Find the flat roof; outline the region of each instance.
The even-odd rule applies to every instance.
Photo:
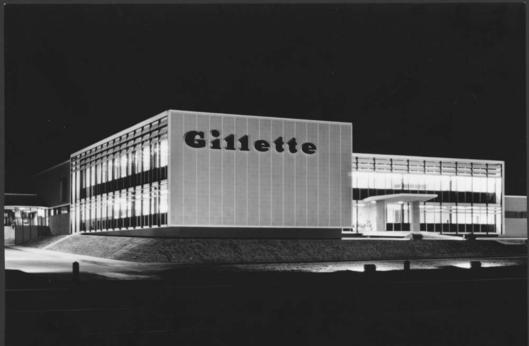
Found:
[[[458,158],[432,157],[428,156],[399,155],[380,154],[360,153],[354,153],[353,151],[352,156],[364,157],[396,158],[408,159],[427,160],[449,161],[470,162],[493,163],[505,165],[504,164],[505,161],[499,160],[486,160],[480,159]]]
[[[49,171],[53,169],[61,166],[67,163],[70,163],[70,159],[68,159],[62,162],[47,168],[36,173],[32,176],[36,176],[44,173]]]
[[[323,120],[302,119],[290,118],[274,117],[254,115],[246,115],[211,112],[169,109],[146,119],[136,124],[126,128],[93,144],[79,150],[71,154],[70,157],[74,156],[98,146],[108,141],[121,136],[165,116],[168,116],[177,112],[180,113],[193,114],[214,115],[236,117],[250,117],[266,119],[289,120],[287,121],[306,122],[348,125],[352,126],[352,123],[348,122],[327,121]]]

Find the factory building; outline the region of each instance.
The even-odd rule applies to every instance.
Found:
[[[434,232],[440,234],[498,236],[509,234],[509,224],[521,225],[520,220],[505,222],[505,205],[514,203],[504,193],[504,161],[458,159],[353,153],[352,144],[352,123],[335,122],[169,110],[148,119],[72,154],[67,162],[40,173],[36,178],[39,203],[35,202],[35,215],[43,216],[39,222],[56,230],[51,234],[72,233],[110,232],[140,236],[179,236],[318,237],[339,237],[345,234],[373,234],[385,232]],[[508,217],[523,215],[521,209],[516,213],[508,213]],[[515,208],[527,208],[518,201]]]
[[[351,205],[350,172],[352,137],[351,123],[344,123],[180,111],[167,111],[71,155],[72,202],[71,207],[71,233],[139,229],[168,226],[184,230],[192,227],[198,232],[207,228],[221,236],[223,231],[261,232],[295,228],[299,234],[320,230],[324,233],[340,231],[351,226]]]

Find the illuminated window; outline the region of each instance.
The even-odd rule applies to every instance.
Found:
[[[168,211],[168,197],[167,184],[167,180],[165,180],[161,182],[160,195],[160,213],[167,213]]]
[[[123,218],[127,217],[127,199],[126,190],[121,190],[120,193],[120,203],[119,201],[120,207],[120,217]]]
[[[145,142],[143,148],[143,171],[147,171],[150,170],[150,149],[149,142]]]
[[[141,216],[142,214],[142,187],[140,186],[136,186],[135,191],[134,197],[135,199],[135,215],[137,216]]]
[[[131,149],[130,148],[127,152],[127,176],[128,176],[132,175],[133,169],[133,153]]]
[[[105,194],[104,193],[101,197],[102,211],[101,217],[104,221],[107,217],[107,195]]]
[[[457,191],[465,192],[468,191],[472,191],[471,183],[472,183],[471,177],[467,176],[458,176],[454,177],[456,181],[456,187]]]
[[[107,160],[105,159],[103,159],[101,168],[102,172],[102,176],[101,181],[103,183],[107,182]]]
[[[472,177],[472,190],[475,192],[486,192],[487,190],[487,182],[486,177]]]
[[[150,214],[150,195],[149,186],[150,185],[146,184],[144,186],[143,184],[142,195],[142,215],[146,216]]]
[[[96,167],[97,171],[96,182],[96,184],[98,184],[102,183],[102,164],[103,163],[99,162]]]
[[[167,136],[163,136],[160,143],[160,167],[164,167],[168,165],[168,147]]]
[[[122,151],[120,157],[121,173],[120,177],[123,178],[127,176],[127,153],[124,151]]]
[[[127,191],[127,216],[128,218],[132,217],[133,209],[133,188],[129,188]]]
[[[353,173],[356,174],[357,178],[357,187],[360,188],[368,188],[369,186],[369,177],[370,173],[364,172],[357,172]]]
[[[158,184],[159,183],[155,182],[152,184],[151,191],[151,214],[158,214],[159,212],[159,203],[158,188]]]
[[[101,196],[97,196],[95,200],[95,218],[96,220],[100,220],[101,218],[101,200]]]
[[[152,168],[158,168],[159,166],[159,143],[157,140],[153,140],[151,146],[151,164]]]
[[[114,167],[114,173],[113,175],[114,179],[117,179],[121,177],[120,164],[120,156],[116,154],[115,156],[114,154],[114,159],[113,163]]]
[[[142,152],[141,145],[137,144],[139,145],[136,145],[134,154],[135,156],[135,170],[137,173],[142,172]]]
[[[113,176],[113,159],[114,158],[110,157],[107,162],[107,173],[108,181],[110,181],[114,179]]]
[[[116,219],[120,218],[120,201],[119,192],[114,192],[112,198],[113,196],[113,218]]]
[[[96,168],[94,163],[91,167],[91,186],[94,186],[95,185],[96,175]]]

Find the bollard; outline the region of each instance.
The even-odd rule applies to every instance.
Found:
[[[481,267],[481,262],[479,261],[471,261],[470,263],[472,271],[473,270],[479,270]]]
[[[364,267],[364,272],[369,273],[376,272],[376,265],[374,264],[365,264]]]
[[[405,260],[404,263],[404,271],[410,271],[410,262],[409,260]]]
[[[72,267],[72,281],[76,283],[80,282],[79,281],[79,263],[77,262],[73,262]]]

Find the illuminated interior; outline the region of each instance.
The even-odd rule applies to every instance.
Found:
[[[410,231],[410,213],[409,202],[386,203],[385,208],[386,229],[374,229],[375,208],[373,202],[362,201],[369,197],[402,193],[425,194],[437,194],[436,198],[420,203],[420,231],[457,234],[472,233],[502,233],[503,217],[502,213],[503,195],[503,163],[496,161],[479,161],[450,159],[418,158],[413,157],[361,154],[353,154],[352,167],[353,209],[353,232],[390,231]]]
[[[8,226],[12,227],[19,226],[48,226],[48,215],[46,207],[32,206],[4,206],[4,226]]]
[[[142,125],[118,136],[114,136],[71,157],[72,200],[70,217],[71,215],[71,232],[86,232],[156,227],[167,225],[168,196],[167,177],[168,155],[167,116]]]

